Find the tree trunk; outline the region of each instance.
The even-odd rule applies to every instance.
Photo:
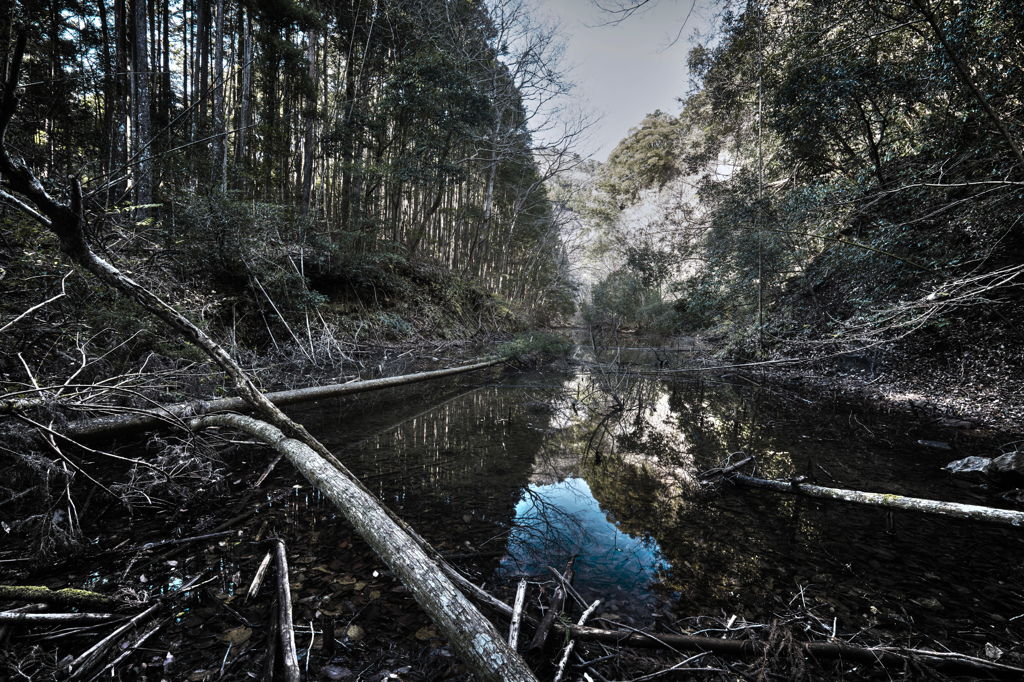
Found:
[[[214,109],[213,113],[214,123],[214,160],[212,172],[213,185],[223,192],[227,190],[226,143],[226,129],[224,74],[224,0],[217,0],[216,8],[217,14],[214,35]]]
[[[133,13],[134,20],[133,63],[133,95],[135,119],[133,129],[135,168],[133,176],[135,207],[144,207],[152,203],[152,170],[150,158],[151,152],[149,145],[151,138],[150,111],[150,87],[148,49],[148,10],[146,0],[134,0]],[[147,214],[148,208],[136,208],[136,216],[138,220],[144,219]]]
[[[479,679],[497,682],[536,681],[535,677],[520,657],[510,648],[501,635],[448,579],[412,538],[390,518],[377,499],[329,464],[303,442],[286,437],[280,430],[264,422],[243,415],[214,415],[193,420],[189,425],[196,430],[213,426],[222,426],[238,429],[261,440],[284,454],[309,482],[329,498],[402,582]]]
[[[301,210],[303,215],[308,215],[310,211],[312,196],[315,143],[315,123],[317,112],[317,101],[318,95],[316,88],[318,81],[318,31],[314,29],[309,32],[307,54],[309,79],[314,86],[307,94],[304,116],[303,163],[302,172],[302,200]]]
[[[246,401],[238,397],[206,401],[197,401],[166,406],[154,410],[149,414],[118,415],[88,419],[70,423],[64,433],[74,438],[89,438],[106,437],[153,428],[166,423],[200,414],[241,411],[249,409]],[[457,367],[386,378],[289,390],[265,394],[267,398],[273,405],[282,406],[377,390],[475,371],[501,363],[504,359],[494,359]],[[24,404],[11,404],[10,409],[24,408]],[[0,413],[4,412],[5,404],[0,403]]]
[[[248,166],[246,157],[247,153],[246,147],[251,121],[252,74],[253,45],[251,12],[246,12],[240,5],[239,12],[239,20],[243,33],[241,88],[239,95],[239,131],[235,136],[235,171],[238,178],[235,189],[248,190],[247,172]]]

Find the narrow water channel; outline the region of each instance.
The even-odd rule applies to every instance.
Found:
[[[992,456],[1000,437],[946,429],[902,413],[890,414],[801,394],[799,388],[709,375],[681,375],[673,380],[580,371],[569,374],[508,373],[495,385],[476,377],[417,392],[416,400],[402,400],[399,392],[343,406],[306,406],[298,415],[376,493],[438,547],[456,554],[480,553],[485,559],[480,581],[505,585],[521,576],[548,580],[547,568],[577,557],[577,587],[587,599],[602,598],[601,616],[637,627],[658,618],[710,614],[764,623],[796,606],[811,611],[841,634],[867,631],[885,638],[927,637],[989,641],[1024,622],[1024,597],[1020,588],[1024,562],[1024,537],[1015,529],[726,487],[707,489],[698,485],[696,473],[741,456],[755,456],[762,474],[773,479],[802,475],[822,485],[980,504],[1000,504],[998,500],[950,477],[941,469],[949,460],[973,454]],[[948,443],[948,451],[920,441]]]

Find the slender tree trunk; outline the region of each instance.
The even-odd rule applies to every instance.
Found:
[[[315,148],[315,126],[317,111],[319,77],[318,60],[318,31],[314,29],[309,32],[307,52],[308,66],[308,73],[312,87],[307,95],[304,117],[303,161],[302,174],[302,201],[301,210],[303,215],[309,215],[312,197]]]
[[[111,43],[110,30],[106,5],[106,0],[98,0],[98,5],[101,30],[103,69],[103,110],[102,139],[107,153],[101,162],[103,170],[108,173],[113,170],[115,138],[115,113],[118,107],[112,70],[113,65],[110,48]],[[111,194],[109,190],[103,194],[104,207],[109,208],[111,201]],[[115,53],[117,48],[115,44]]]
[[[209,48],[210,0],[195,0],[197,16],[195,56],[197,60],[197,68],[198,78],[194,81],[195,89],[193,100],[197,103],[196,114],[196,129],[193,142],[205,135],[208,105],[209,71]]]
[[[134,0],[134,47],[133,92],[135,115],[133,135],[135,164],[133,176],[137,219],[142,220],[148,215],[148,209],[142,208],[152,203],[152,167],[150,159],[151,153],[149,146],[151,139],[150,108],[150,87],[148,49],[148,9],[146,0]]]
[[[242,75],[242,82],[239,97],[239,123],[240,130],[235,136],[235,165],[237,176],[236,189],[248,190],[247,173],[248,166],[247,159],[247,143],[251,121],[252,75],[253,44],[252,35],[252,22],[251,13],[247,12],[240,5],[239,24],[243,26]]]
[[[221,191],[226,191],[227,176],[226,159],[226,129],[224,71],[224,0],[217,0],[216,9],[217,14],[214,35],[214,136],[214,165],[212,173],[213,185]]]
[[[162,13],[163,33],[162,66],[160,77],[162,96],[160,106],[162,125],[167,126],[173,117],[174,100],[171,81],[170,60],[170,0],[163,0],[163,9]]]

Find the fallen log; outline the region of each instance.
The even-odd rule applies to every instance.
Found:
[[[823,487],[796,482],[787,482],[757,478],[734,472],[725,479],[731,482],[748,487],[811,497],[839,500],[888,508],[916,511],[1017,527],[1024,525],[1024,512],[973,505],[914,498],[891,494],[874,493]]]
[[[126,414],[97,417],[70,422],[64,431],[67,436],[82,440],[110,437],[117,435],[151,429],[170,422],[178,422],[199,415],[229,412],[246,412],[252,409],[246,399],[239,397],[202,401],[194,401],[157,407],[140,414]],[[266,393],[266,398],[278,407],[376,390],[430,380],[475,371],[499,364],[505,360],[498,358],[456,367],[385,378]]]
[[[39,613],[45,611],[48,607],[44,604],[30,604],[21,607],[10,609],[6,612],[11,613]],[[0,623],[0,651],[5,648],[8,638],[13,630],[14,625],[11,621],[6,623]]]
[[[807,657],[827,660],[841,660],[902,669],[911,660],[924,664],[938,671],[953,674],[983,673],[987,675],[1016,679],[1024,679],[1024,668],[1001,664],[970,656],[946,652],[894,647],[862,647],[836,642],[794,642]],[[608,630],[555,622],[555,629],[581,641],[593,641],[624,646],[648,648],[670,648],[689,651],[709,652],[717,655],[747,658],[763,656],[768,643],[762,640],[720,639],[702,636]]]
[[[292,588],[288,581],[288,555],[285,551],[284,542],[277,538],[274,542],[274,555],[277,565],[277,631],[280,638],[285,682],[299,682],[299,658],[295,648],[295,630],[292,626]]]
[[[508,642],[510,647],[514,650],[518,650],[518,645],[519,635],[525,601],[525,597],[527,586],[527,581],[524,577],[519,583],[517,589],[510,625]]]
[[[85,590],[69,588],[54,591],[44,586],[22,586],[0,585],[0,601],[19,601],[48,604],[65,607],[73,607],[101,611],[105,610],[112,611],[119,607],[121,603],[104,595]]]
[[[277,427],[244,415],[218,414],[192,420],[189,426],[195,430],[217,425],[242,430],[283,453],[309,482],[325,494],[346,517],[377,554],[401,580],[420,605],[479,678],[496,682],[535,681],[536,679],[525,663],[496,630],[451,582],[410,536],[394,522],[375,497],[326,461],[302,441],[286,437]]]
[[[97,623],[118,620],[123,620],[124,617],[116,614],[87,612],[79,613],[32,613],[9,611],[0,611],[0,623],[22,623],[30,625],[49,625],[79,623]]]

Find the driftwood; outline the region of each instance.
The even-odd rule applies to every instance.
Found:
[[[841,660],[902,669],[911,660],[923,663],[938,671],[953,674],[972,673],[1018,679],[1024,678],[1024,668],[1001,664],[974,657],[947,652],[891,647],[862,647],[834,642],[818,642],[802,643],[796,642],[796,646],[808,657],[827,660]],[[596,641],[624,646],[648,648],[670,648],[679,650],[709,652],[719,655],[748,658],[763,656],[768,643],[762,640],[721,639],[692,635],[683,635],[600,629],[559,623],[554,627],[561,632],[567,631],[570,637],[583,641]]]
[[[511,618],[508,642],[510,647],[514,650],[518,649],[518,643],[523,611],[525,604],[525,599],[527,584],[527,580],[523,577],[518,585]]]
[[[161,604],[154,604],[144,611],[132,618],[79,656],[61,666],[62,672],[68,675],[70,679],[82,679],[100,663],[100,659],[108,653],[126,632],[152,617],[159,608]]]
[[[101,594],[85,590],[69,588],[54,591],[44,586],[20,586],[0,585],[0,601],[19,601],[48,604],[65,607],[73,607],[101,611],[105,610],[114,611],[121,603]]]
[[[563,611],[567,593],[566,589],[563,584],[571,584],[574,574],[575,556],[568,560],[564,573],[553,594],[549,608],[527,648],[529,650],[543,649],[553,625]]]
[[[554,682],[560,682],[564,674],[566,666],[576,644],[576,640],[572,639],[568,643],[565,648],[562,656],[559,662]],[[595,600],[583,613],[577,622],[576,626],[584,626],[590,615],[596,610],[600,603],[600,600]]]
[[[259,591],[264,579],[272,557],[272,553],[268,552],[263,559],[244,598],[244,602],[247,603],[253,599]]]
[[[190,425],[194,430],[218,425],[238,429],[256,437],[284,454],[308,481],[328,497],[402,582],[477,676],[481,679],[499,681],[536,680],[531,671],[494,628],[449,580],[410,535],[397,525],[374,497],[356,482],[333,467],[303,442],[285,437],[278,428],[248,416],[223,414],[194,419]]]
[[[294,633],[288,565],[285,544],[279,539],[275,539],[275,555],[277,571],[278,632],[283,661],[284,675],[285,682],[299,682],[300,677]]]
[[[266,652],[266,656],[264,660],[264,666],[262,678],[263,682],[274,682],[274,677],[278,645],[277,644],[279,623],[278,612],[278,603],[276,595],[274,598],[274,607],[270,612],[268,619]]]
[[[105,438],[121,434],[147,430],[171,422],[178,422],[197,415],[231,412],[249,412],[253,407],[242,397],[222,399],[181,403],[154,408],[142,414],[114,415],[81,420],[69,423],[64,431],[69,437],[80,439]],[[474,371],[492,366],[504,361],[503,359],[493,359],[450,368],[398,376],[266,393],[266,399],[278,407],[370,391],[425,381]]]
[[[823,487],[796,482],[785,482],[757,478],[734,472],[727,477],[730,482],[748,487],[819,498],[831,499],[896,509],[908,510],[1017,527],[1024,525],[1024,512],[973,505],[930,500],[921,498],[914,498],[891,494],[874,493]]]
[[[164,620],[154,623],[146,630],[141,633],[128,643],[124,651],[113,660],[108,663],[98,672],[90,678],[90,682],[100,679],[105,673],[113,668],[135,652],[143,643],[166,625],[170,619],[164,619]]]
[[[6,612],[11,613],[39,613],[44,611],[49,607],[44,604],[30,604],[21,607],[10,609]],[[14,628],[14,623],[8,622],[6,623],[0,623],[0,650],[3,649],[10,634]]]
[[[29,625],[50,625],[80,623],[97,623],[123,619],[124,617],[116,614],[87,612],[77,613],[31,613],[11,611],[0,611],[0,623],[23,623]]]

